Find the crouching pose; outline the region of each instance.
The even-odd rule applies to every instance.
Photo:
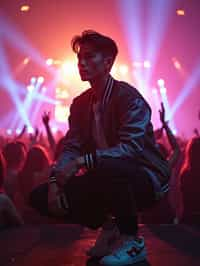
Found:
[[[125,265],[134,263],[145,259],[146,251],[143,238],[138,233],[138,212],[150,207],[168,191],[168,182],[170,174],[169,168],[167,163],[160,153],[155,142],[151,120],[151,110],[149,105],[137,90],[126,82],[116,80],[109,74],[116,57],[118,50],[116,43],[111,38],[94,31],[85,31],[79,36],[75,36],[72,40],[72,48],[77,56],[79,73],[82,81],[88,81],[91,87],[73,100],[70,110],[69,123],[69,129],[66,134],[62,153],[53,168],[48,184],[33,191],[31,195],[31,205],[36,208],[47,205],[47,193],[48,195],[48,212],[55,215],[61,216],[68,213],[74,222],[93,228],[102,228],[94,246],[86,254],[92,257],[99,257],[103,265]]]

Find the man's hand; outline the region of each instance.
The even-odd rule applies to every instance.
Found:
[[[73,176],[77,173],[80,167],[76,159],[71,161],[70,161],[62,171],[58,172],[58,174],[56,176],[57,183],[61,186],[62,186]]]

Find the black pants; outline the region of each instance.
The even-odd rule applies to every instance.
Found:
[[[137,214],[144,209],[152,206],[155,201],[154,193],[151,181],[148,175],[136,164],[134,164],[132,160],[112,159],[105,159],[100,162],[96,168],[81,176],[75,176],[70,179],[65,186],[64,190],[69,201],[70,207],[70,215],[74,223],[81,224],[93,228],[97,228],[101,226],[109,213],[116,218],[116,222],[119,228],[121,233],[132,234],[136,234],[138,229]],[[42,213],[48,215],[48,206],[47,202],[48,192],[48,184],[44,184],[32,191],[30,199],[30,203],[32,207],[37,209]]]

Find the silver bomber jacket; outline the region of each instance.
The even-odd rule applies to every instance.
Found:
[[[97,161],[103,158],[127,158],[135,160],[140,164],[149,175],[152,180],[157,195],[161,195],[168,190],[168,183],[170,175],[168,164],[159,151],[154,138],[153,129],[151,122],[151,108],[139,92],[135,88],[124,82],[115,80],[110,76],[107,83],[101,105],[102,122],[105,135],[109,148],[96,150],[92,135],[92,120],[93,118],[92,105],[94,97],[93,90],[90,88],[74,99],[70,108],[69,125],[69,129],[65,137],[64,149],[57,163],[57,168],[62,169],[71,160],[82,155],[95,152]]]

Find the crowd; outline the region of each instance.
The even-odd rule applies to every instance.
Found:
[[[51,167],[57,159],[62,150],[64,137],[60,131],[57,135],[52,133],[50,122],[50,113],[44,113],[42,119],[46,135],[42,135],[37,128],[34,134],[28,134],[25,126],[20,135],[10,136],[1,135],[0,140],[1,149],[0,154],[0,228],[21,225],[25,223],[35,223],[52,222],[53,220],[60,221],[60,217],[56,217],[52,214],[39,213],[33,209],[30,203],[30,194],[33,189],[39,185],[46,182],[48,179]],[[200,170],[200,165],[198,162],[200,154],[200,138],[198,130],[194,130],[194,135],[191,139],[185,140],[173,135],[167,121],[165,121],[165,108],[161,103],[160,120],[163,126],[154,132],[160,150],[168,161],[172,170],[172,174],[170,180],[170,188],[168,194],[155,206],[147,211],[140,213],[140,223],[200,223],[200,199],[199,186],[200,180],[199,176]],[[40,202],[41,206],[49,203],[45,202]]]

